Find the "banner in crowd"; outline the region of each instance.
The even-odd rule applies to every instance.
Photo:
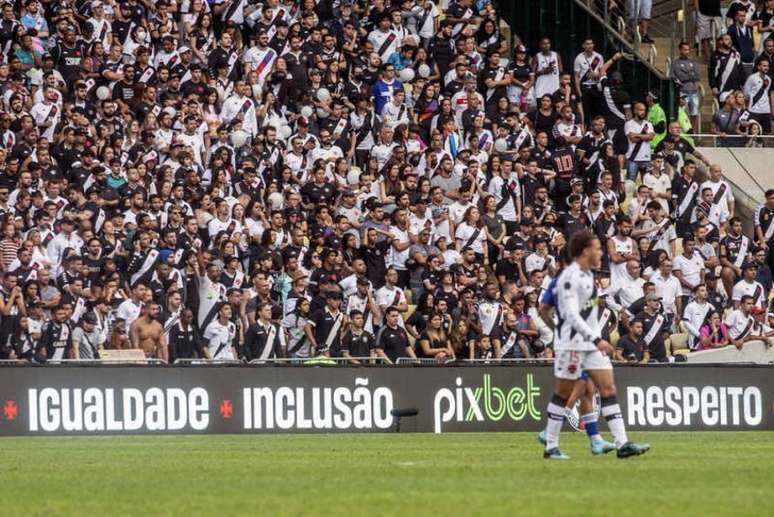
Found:
[[[0,367],[0,435],[136,434],[150,433],[372,432],[389,432],[395,430],[395,414],[417,413],[400,419],[401,432],[538,431],[542,426],[553,383],[551,366],[519,366],[449,367],[252,367],[248,366],[168,367],[98,366],[44,367]],[[616,371],[619,396],[628,428],[635,430],[774,430],[774,379],[772,367],[679,366],[619,367]]]

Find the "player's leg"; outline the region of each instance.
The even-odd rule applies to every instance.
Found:
[[[578,400],[585,391],[584,382],[580,380],[575,382],[570,395],[567,399],[564,411],[565,418],[570,416],[575,405]],[[546,440],[547,430],[544,428],[538,435],[538,440],[542,445],[546,445],[547,439]]]
[[[592,454],[596,455],[605,454],[616,449],[614,444],[603,439],[598,429],[598,414],[594,407],[594,399],[595,391],[594,384],[584,371],[584,379],[580,383],[583,387],[583,392],[580,401],[580,419],[590,442]]]
[[[554,363],[555,389],[547,408],[547,417],[544,458],[551,459],[570,459],[564,454],[559,450],[559,437],[565,416],[565,408],[581,371],[581,356],[577,351],[557,351]]]
[[[598,351],[594,351],[585,353],[584,360],[584,368],[589,374],[601,397],[601,412],[606,421],[615,441],[615,445],[618,450],[618,457],[622,458],[645,453],[651,447],[647,444],[635,444],[629,441],[626,432],[621,409],[617,399],[617,395],[612,366],[609,358]]]

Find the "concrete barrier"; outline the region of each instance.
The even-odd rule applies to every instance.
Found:
[[[722,348],[691,353],[686,356],[689,363],[744,363],[767,364],[774,363],[774,348],[767,346],[765,342],[761,341],[752,341],[744,344],[741,350],[732,345]]]
[[[743,220],[745,227],[745,232],[751,235],[753,230],[752,221],[756,208],[765,201],[764,191],[770,188],[774,188],[774,172],[771,167],[774,162],[774,149],[765,148],[759,149],[711,147],[702,147],[698,149],[708,158],[711,163],[717,163],[722,167],[724,178],[731,184],[736,201],[736,215]],[[701,176],[705,178],[706,172],[702,170]]]

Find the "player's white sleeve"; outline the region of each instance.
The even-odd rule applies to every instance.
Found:
[[[558,288],[558,305],[560,309],[561,317],[565,321],[586,340],[592,342],[601,338],[599,327],[591,328],[580,314],[580,309],[577,295],[570,281],[568,281]]]

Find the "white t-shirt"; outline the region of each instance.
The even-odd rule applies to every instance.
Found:
[[[387,257],[386,264],[389,268],[391,266],[398,270],[406,270],[406,261],[409,257],[409,247],[402,251],[397,251],[395,247],[391,246]],[[391,226],[389,231],[395,236],[393,240],[397,240],[402,244],[406,244],[410,242],[408,230],[402,230],[396,226]]]
[[[232,350],[232,346],[233,340],[236,334],[236,328],[233,322],[229,322],[225,325],[221,324],[219,320],[215,318],[207,327],[203,335],[204,340],[207,342],[208,351],[212,359],[229,360],[235,360]]]
[[[116,313],[116,317],[125,320],[127,330],[130,325],[140,317],[142,307],[142,303],[135,304],[131,299],[127,299],[119,305]]]
[[[643,184],[649,187],[654,192],[661,194],[667,194],[671,189],[671,182],[669,176],[662,172],[659,176],[650,173],[646,173],[643,178]],[[666,199],[662,198],[655,199],[661,204],[664,213],[669,213],[669,207]]]
[[[733,339],[739,339],[748,327],[749,326],[751,330],[754,322],[752,315],[745,316],[741,310],[733,310],[725,322],[729,330],[729,336]],[[749,329],[746,334],[749,335]]]
[[[732,301],[741,301],[741,298],[746,295],[753,297],[753,303],[758,306],[765,308],[766,293],[762,285],[756,281],[749,283],[744,280],[741,280],[735,284],[732,291]]]
[[[476,228],[464,222],[457,227],[455,234],[455,238],[460,242],[462,247],[469,246],[476,254],[483,254],[486,243],[486,233],[484,228]]]
[[[655,286],[656,295],[662,298],[662,304],[665,312],[671,314],[676,314],[676,298],[681,295],[682,289],[679,281],[675,276],[671,275],[664,278],[659,270],[649,279]]]
[[[651,150],[650,143],[645,141],[639,142],[634,142],[629,139],[629,144],[626,156],[628,160],[639,161],[651,161]],[[654,130],[652,124],[646,120],[639,121],[632,119],[625,123],[624,131],[627,136],[633,133],[639,135],[654,134]]]
[[[673,263],[673,271],[682,271],[683,279],[694,287],[700,283],[701,279],[701,273],[705,268],[704,261],[701,256],[696,250],[691,258],[687,258],[683,253],[675,257]],[[691,289],[683,287],[682,290],[682,294],[686,296],[691,295]]]
[[[397,306],[407,301],[406,300],[404,292],[398,287],[388,288],[386,285],[377,290],[374,296],[375,301],[378,306],[383,307]],[[399,315],[399,326],[403,327],[404,324],[402,315]],[[383,318],[383,313],[380,319],[380,321],[374,323],[381,325]]]

